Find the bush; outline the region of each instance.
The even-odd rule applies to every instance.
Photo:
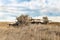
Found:
[[[22,15],[16,18],[19,23],[24,24],[28,24],[29,20],[29,16],[27,15]]]
[[[48,22],[48,17],[43,17],[43,23],[47,24],[49,21]]]

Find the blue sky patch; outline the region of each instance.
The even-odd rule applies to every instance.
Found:
[[[0,0],[0,20],[3,19],[4,20],[5,19],[10,20],[12,18],[14,21],[16,17],[22,14],[28,14],[28,15],[33,17],[40,16],[45,16],[43,15],[50,16],[60,16],[60,0]],[[9,17],[9,18],[8,19],[8,17]]]
[[[26,2],[30,2],[32,0],[15,0],[18,2],[16,3]]]
[[[6,5],[7,4],[11,3],[11,1],[9,0],[2,0],[2,3]]]

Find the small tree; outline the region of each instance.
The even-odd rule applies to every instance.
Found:
[[[22,15],[16,18],[19,23],[24,24],[28,24],[29,20],[29,16],[27,15]]]
[[[46,24],[49,22],[48,19],[48,17],[43,17],[43,23]]]

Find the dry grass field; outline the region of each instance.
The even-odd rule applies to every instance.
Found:
[[[57,22],[48,24],[36,24],[22,25],[18,27],[16,25],[15,27],[7,25],[10,23],[6,22],[0,22],[0,40],[60,40],[60,23]]]

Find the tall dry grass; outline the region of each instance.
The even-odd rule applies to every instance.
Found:
[[[60,40],[60,26],[57,25],[59,24],[55,25],[57,23],[53,24],[35,24],[23,25],[19,27],[17,26],[18,27],[8,26],[8,23],[0,23],[1,27],[0,25],[0,40]],[[3,25],[2,26],[2,24],[3,24]],[[5,24],[6,24],[6,25],[5,26]],[[5,27],[6,27],[6,28],[5,29]]]

